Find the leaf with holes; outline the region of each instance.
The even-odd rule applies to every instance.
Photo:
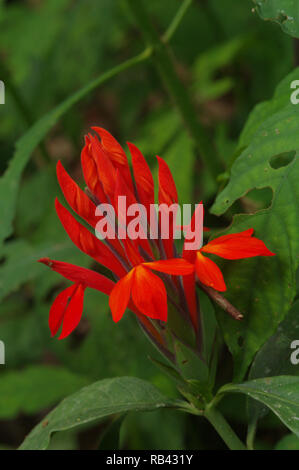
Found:
[[[179,402],[170,399],[166,397],[150,383],[143,380],[132,377],[118,377],[120,378],[107,379],[96,382],[63,400],[45,419],[44,421],[34,428],[32,432],[26,438],[21,447],[22,450],[42,450],[48,447],[51,435],[55,432],[71,429],[80,425],[99,421],[111,415],[131,411],[143,411],[156,410],[160,408],[171,407],[175,407]]]
[[[272,21],[279,24],[284,32],[294,37],[299,37],[299,4],[297,0],[253,0],[256,5],[256,8],[261,18],[267,21]]]
[[[299,377],[285,376],[279,376],[277,377],[257,379],[240,384],[230,384],[226,385],[220,389],[219,394],[228,393],[243,393],[262,403],[272,410],[279,418],[295,435],[299,436]]]
[[[267,258],[259,257],[225,264],[229,298],[245,315],[243,322],[235,322],[223,314],[219,314],[224,336],[235,361],[235,375],[237,380],[242,380],[255,353],[274,332],[288,311],[295,294],[295,275],[299,259],[298,220],[299,216],[299,162],[298,158],[299,142],[299,117],[298,108],[287,99],[287,89],[290,90],[290,83],[298,69],[283,81],[283,87],[279,87],[282,99],[275,95],[272,104],[267,105],[268,113],[265,108],[262,113],[253,112],[254,117],[247,126],[247,137],[243,135],[243,150],[232,166],[230,180],[226,187],[218,196],[211,210],[214,214],[221,215],[237,200],[253,189],[270,188],[273,193],[271,206],[252,214],[241,214],[234,217],[230,231],[237,232],[253,227],[257,237],[261,238],[276,256]]]

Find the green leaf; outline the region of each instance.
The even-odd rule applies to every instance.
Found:
[[[278,443],[275,447],[275,450],[299,450],[299,439],[296,435],[292,434],[288,434],[288,435],[283,437]]]
[[[293,364],[290,359],[292,351],[291,347],[291,343],[299,338],[299,319],[298,315],[299,307],[299,301],[297,300],[289,312],[284,320],[278,328],[277,333],[270,338],[258,352],[253,362],[249,375],[249,379],[254,379],[268,376],[289,375],[299,376],[299,367]],[[255,423],[266,414],[267,408],[255,401],[250,400],[248,406],[249,414],[251,423]]]
[[[243,393],[260,402],[269,407],[290,430],[299,437],[299,377],[285,376],[279,376],[277,377],[257,379],[240,384],[232,384],[226,385],[219,390],[219,395],[223,393]]]
[[[65,369],[57,367],[41,366],[31,366],[21,371],[11,371],[1,374],[0,379],[0,419],[10,419],[14,417],[19,413],[33,414],[55,404],[60,400],[69,394],[72,393],[88,383],[88,379],[82,376],[76,375]]]
[[[295,294],[295,276],[299,258],[299,240],[297,234],[299,211],[299,188],[298,184],[299,172],[299,160],[297,156],[299,148],[299,117],[298,108],[290,103],[290,83],[299,69],[295,70],[281,85],[271,104],[265,105],[262,113],[256,112],[247,127],[247,132],[241,137],[243,150],[232,166],[230,180],[227,186],[218,196],[211,210],[214,214],[221,215],[237,200],[253,189],[270,188],[273,193],[272,203],[269,208],[261,210],[251,215],[242,214],[235,216],[229,232],[238,232],[253,227],[256,236],[264,241],[269,249],[277,255],[273,257],[259,257],[233,262],[225,262],[228,290],[227,294],[232,303],[244,313],[244,321],[236,322],[221,313],[218,317],[223,330],[225,339],[234,357],[236,380],[242,380],[255,353],[274,332],[288,311]],[[271,166],[275,157],[288,152],[293,159],[287,165],[276,168]]]
[[[41,257],[62,258],[65,262],[71,258],[82,261],[85,265],[82,255],[75,250],[74,247],[68,240],[63,241],[59,240],[57,243],[49,242],[41,243],[36,245],[32,245],[21,239],[11,242],[5,244],[2,253],[4,261],[0,268],[0,300],[4,299],[7,295],[17,290],[23,284],[40,276],[50,276],[57,284],[62,278],[56,276],[57,283],[50,270],[46,273],[43,265],[37,262]]]
[[[272,21],[279,24],[284,32],[294,37],[299,37],[299,5],[297,0],[253,0],[256,5],[256,8],[261,18],[267,21]]]
[[[258,104],[254,108],[250,114],[240,136],[238,148],[242,149],[250,144],[251,140],[260,127],[264,122],[267,119],[290,104],[290,97],[294,89],[291,89],[290,85],[293,81],[298,79],[299,69],[298,66],[280,82],[276,89],[272,99]],[[294,113],[297,108],[294,107]]]
[[[155,155],[157,154],[167,161],[173,175],[174,175],[180,201],[184,203],[188,203],[192,202],[193,183],[192,185],[194,170],[195,155],[192,143],[186,131],[181,128],[179,116],[172,111],[167,109],[152,113],[142,129],[142,136],[138,139],[137,144],[148,160],[150,165],[155,167],[153,174],[156,181],[158,172]]]
[[[157,389],[148,382],[132,377],[121,377],[119,378],[107,379],[96,382],[62,401],[58,407],[53,410],[27,437],[19,449],[26,450],[42,450],[48,447],[52,432],[67,430],[86,423],[96,422],[108,416],[129,411],[145,411],[168,407],[175,407],[177,402],[166,397]]]
[[[203,383],[208,382],[209,378],[209,372],[207,364],[190,348],[186,346],[182,343],[178,341],[175,341],[175,349],[178,367],[183,377],[188,380],[198,380]]]
[[[224,77],[216,80],[217,73],[223,68],[233,63],[237,56],[243,48],[247,40],[247,37],[237,37],[210,49],[199,55],[193,66],[194,86],[195,90],[199,92],[201,103],[207,100],[216,99],[223,95],[232,89],[234,85],[234,80],[230,77]]]

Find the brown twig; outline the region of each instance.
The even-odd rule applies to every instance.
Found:
[[[206,286],[199,281],[197,281],[198,285],[202,290],[206,292],[208,296],[226,312],[236,320],[238,320],[238,321],[243,319],[243,314],[236,308],[224,297],[217,291],[210,287]]]

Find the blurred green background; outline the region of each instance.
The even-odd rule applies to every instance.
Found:
[[[106,297],[97,292],[87,291],[85,298],[84,315],[78,329],[68,339],[61,342],[51,338],[47,323],[49,307],[55,295],[65,284],[58,275],[35,262],[43,255],[88,267],[91,262],[72,245],[58,221],[54,208],[54,199],[57,194],[63,200],[55,178],[55,164],[59,158],[71,174],[82,183],[80,168],[80,153],[84,135],[93,124],[105,127],[123,144],[128,140],[137,144],[153,164],[155,155],[159,154],[168,161],[178,186],[180,200],[186,203],[201,200],[212,202],[214,188],[198,161],[175,108],[168,96],[154,67],[148,62],[129,69],[97,88],[66,113],[51,130],[41,147],[35,150],[25,171],[19,192],[13,234],[7,241],[0,260],[0,338],[6,345],[6,365],[0,367],[0,448],[16,448],[36,423],[62,398],[93,381],[117,375],[132,375],[148,379],[168,393],[176,394],[172,386],[147,357],[153,352],[132,316],[128,313],[118,325],[113,324],[109,311]],[[142,41],[125,2],[121,0],[0,0],[0,77],[6,84],[6,104],[0,107],[0,169],[4,172],[13,153],[16,141],[37,120],[87,83],[119,63],[142,51]],[[223,161],[228,162],[233,156],[236,140],[250,111],[256,103],[271,97],[276,85],[294,66],[294,40],[281,32],[278,26],[263,22],[252,11],[251,0],[195,0],[171,40],[171,47],[176,59],[177,72],[190,92],[200,119],[210,133]],[[154,413],[132,414],[122,420],[55,436],[50,448],[65,449],[116,448],[119,440],[122,449],[175,449],[210,448],[222,448],[223,444],[208,424],[176,413],[159,411]],[[146,3],[158,32],[165,32],[182,0],[152,0]],[[263,447],[272,446],[283,433],[278,422],[271,416],[264,422]],[[245,399],[239,397],[238,414],[233,415],[229,398],[222,404],[240,432],[244,433]],[[223,374],[230,360],[224,353]]]

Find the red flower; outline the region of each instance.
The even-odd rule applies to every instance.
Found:
[[[100,274],[90,270],[67,263],[51,260],[48,258],[43,258],[38,261],[43,263],[69,280],[73,281],[74,284],[61,292],[56,298],[51,308],[49,318],[49,325],[52,336],[57,333],[61,325],[63,325],[62,332],[59,339],[62,339],[69,335],[76,327],[80,321],[83,309],[83,301],[85,288],[89,287],[109,295],[115,285],[111,280]]]
[[[213,288],[218,291],[226,291],[226,286],[221,271],[214,261],[203,255],[203,253],[207,253],[217,255],[223,258],[231,260],[235,260],[259,256],[275,256],[266,246],[262,240],[252,236],[254,231],[252,228],[241,232],[232,234],[224,235],[214,239],[202,247],[198,250],[184,250],[183,255],[185,259],[195,264],[195,270],[198,280],[205,285]],[[197,210],[201,209],[202,204],[198,204]],[[186,283],[189,280],[184,279]],[[203,209],[202,214],[203,217]]]
[[[128,305],[130,297],[137,309],[145,315],[153,319],[167,321],[167,293],[164,284],[160,278],[150,271],[155,270],[164,273],[175,275],[179,275],[190,274],[194,269],[191,264],[182,259],[171,259],[159,261],[142,263],[134,268],[115,285],[110,295],[109,303],[114,321],[119,321],[123,315]]]
[[[168,239],[161,239],[161,212],[158,219],[158,239],[152,240],[149,236],[153,228],[146,224],[140,228],[143,237],[120,237],[119,232],[114,226],[113,221],[106,219],[104,214],[96,212],[98,204],[111,204],[115,210],[118,227],[126,231],[133,218],[122,212],[117,203],[120,196],[126,196],[129,205],[141,203],[144,207],[149,221],[151,205],[155,203],[154,180],[149,167],[141,152],[132,144],[128,144],[132,158],[133,180],[126,154],[118,142],[105,129],[94,127],[96,134],[87,136],[81,155],[82,170],[87,188],[84,192],[70,177],[59,161],[57,165],[57,177],[65,198],[73,211],[86,222],[83,226],[57,199],[55,204],[58,216],[72,242],[82,251],[110,271],[113,280],[95,271],[70,264],[44,258],[38,260],[74,283],[57,296],[50,310],[49,325],[53,336],[63,326],[59,340],[69,335],[79,323],[83,309],[84,292],[87,287],[98,290],[108,295],[113,320],[117,322],[121,319],[127,307],[135,313],[141,326],[162,351],[170,354],[162,323],[167,321],[168,304],[171,303],[179,315],[184,315],[196,335],[198,334],[198,312],[196,296],[196,275],[200,282],[222,292],[226,288],[221,271],[213,261],[202,253],[215,254],[227,259],[237,259],[254,256],[265,256],[274,255],[266,247],[262,241],[252,236],[252,229],[236,234],[222,236],[197,249],[188,250],[185,242],[182,258],[175,254],[173,227],[170,231]],[[177,190],[168,165],[158,156],[159,170],[159,187],[158,198],[165,210],[178,202]],[[105,241],[99,240],[94,233],[104,231],[98,221],[104,221],[109,227]],[[189,229],[205,230],[195,227],[195,216],[198,212],[203,218],[203,205],[199,204],[191,221]],[[174,215],[169,211],[170,226],[172,227]]]
[[[73,285],[60,293],[55,300],[50,310],[49,327],[54,336],[62,325],[61,339],[69,335],[78,324],[82,315],[84,292],[87,287],[99,290],[110,296],[109,303],[114,321],[120,321],[127,306],[134,311],[143,325],[152,336],[162,344],[163,341],[158,332],[143,316],[162,321],[167,321],[167,291],[161,278],[154,274],[152,270],[173,275],[190,274],[194,269],[193,265],[182,259],[172,259],[153,261],[153,245],[147,238],[135,240],[126,239],[119,240],[115,231],[103,243],[92,233],[101,217],[96,215],[96,206],[100,203],[111,203],[117,212],[117,196],[126,195],[129,204],[137,203],[137,199],[146,207],[149,216],[150,205],[154,203],[154,181],[146,160],[138,149],[132,144],[128,144],[132,157],[133,172],[136,184],[135,190],[126,154],[116,140],[104,129],[94,128],[101,138],[96,135],[86,136],[86,143],[81,155],[82,167],[87,189],[86,193],[80,189],[63,167],[60,160],[57,165],[57,177],[66,200],[71,207],[88,225],[90,230],[76,220],[70,212],[56,199],[55,206],[60,220],[70,238],[79,249],[112,272],[116,282],[94,271],[46,258],[39,260],[73,282]],[[160,159],[160,166],[164,167],[160,175],[160,199],[166,202],[176,190],[167,164]],[[117,213],[119,223],[123,218],[123,213]],[[167,190],[167,181],[171,176],[171,184]]]

